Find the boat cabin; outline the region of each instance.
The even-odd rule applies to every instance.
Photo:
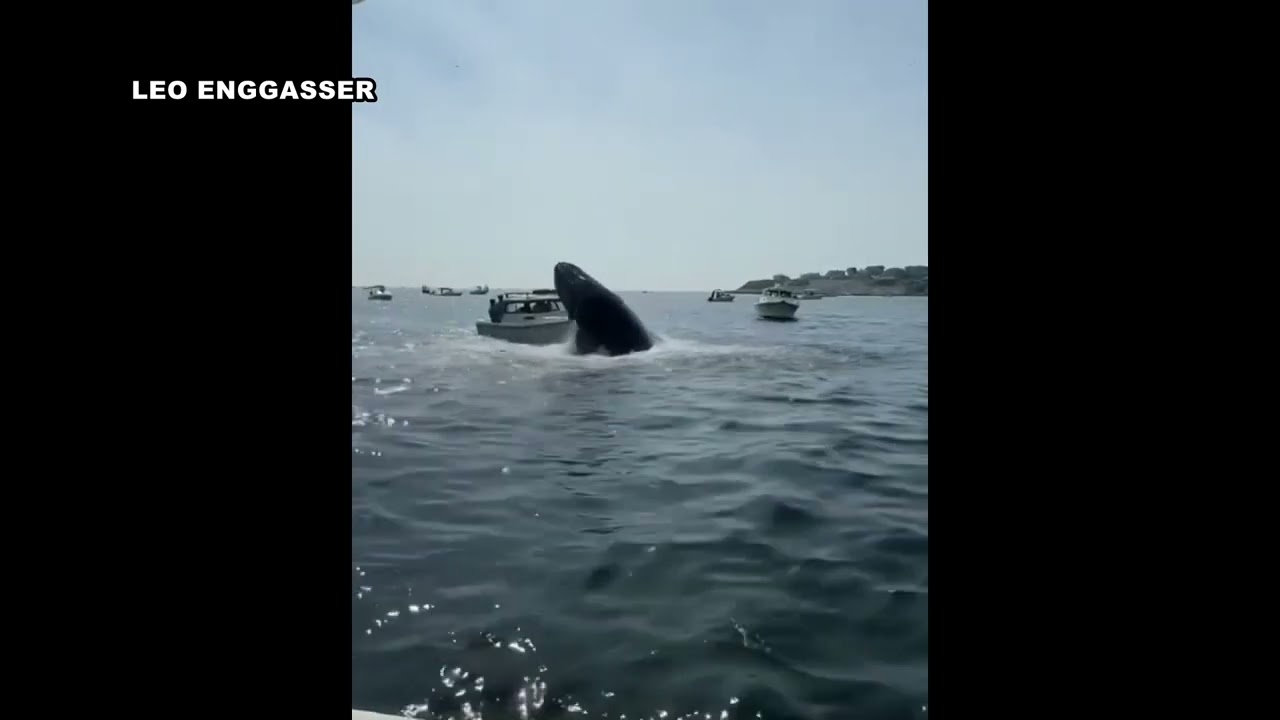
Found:
[[[766,288],[762,293],[763,298],[796,299],[795,293],[785,288],[777,287]]]
[[[529,321],[544,318],[549,315],[563,315],[565,311],[559,297],[552,291],[548,292],[537,291],[529,293],[508,293],[497,296],[490,306],[490,316],[493,322]]]

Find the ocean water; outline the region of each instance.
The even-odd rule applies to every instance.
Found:
[[[732,303],[708,303],[701,293],[626,293],[622,296],[661,341],[652,351],[619,358],[573,356],[563,347],[525,347],[476,336],[473,321],[484,316],[488,297],[426,297],[416,289],[396,289],[392,303],[374,303],[352,290],[352,695],[355,708],[425,718],[922,718],[928,715],[928,298],[830,298],[804,303],[794,324],[756,320],[747,295]]]

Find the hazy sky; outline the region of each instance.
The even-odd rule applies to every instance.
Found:
[[[353,75],[376,79],[379,102],[353,105],[353,284],[548,287],[555,261],[573,261],[614,289],[695,290],[736,287],[747,279],[875,264],[928,264],[928,101],[927,2],[920,0],[370,0],[353,6]]]

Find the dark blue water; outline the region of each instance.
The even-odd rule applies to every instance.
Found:
[[[564,348],[530,348],[476,336],[473,322],[484,315],[487,297],[425,297],[415,289],[398,289],[392,303],[375,303],[352,291],[352,687],[354,708],[432,718],[921,718],[928,713],[928,298],[830,298],[804,303],[794,324],[755,320],[748,295],[732,303],[709,303],[698,293],[626,294],[625,299],[662,341],[653,351],[620,358],[570,356]]]

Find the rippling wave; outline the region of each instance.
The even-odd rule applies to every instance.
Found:
[[[525,347],[476,336],[473,321],[484,315],[485,297],[435,298],[399,292],[391,304],[352,299],[352,678],[354,707],[419,717],[797,718],[920,717],[928,714],[928,463],[927,298],[833,298],[805,303],[795,324],[756,322],[746,302],[708,304],[697,294],[637,294],[624,297],[661,340],[652,351],[619,358],[573,356],[566,347]]]

